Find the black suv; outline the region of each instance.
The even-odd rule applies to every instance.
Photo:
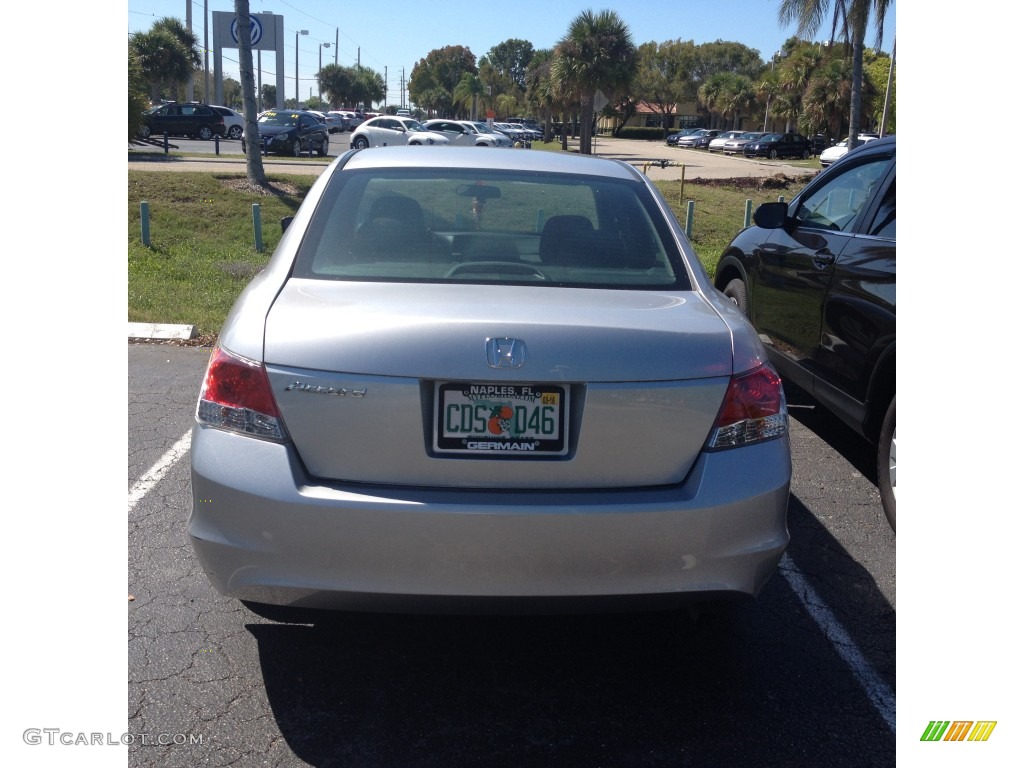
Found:
[[[772,363],[784,380],[794,383],[877,447],[878,485],[885,514],[895,531],[896,313],[896,142],[894,136],[868,142],[852,151],[817,176],[791,203],[774,202],[761,205],[754,214],[755,225],[740,232],[723,252],[716,267],[714,284],[746,314],[764,343]]]
[[[153,135],[185,136],[206,140],[212,139],[214,135],[225,136],[226,131],[224,117],[208,105],[196,103],[175,103],[171,102],[154,108],[143,114],[143,124],[139,131],[140,138],[149,138]]]

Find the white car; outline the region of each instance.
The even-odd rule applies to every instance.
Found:
[[[373,147],[411,145],[446,145],[450,143],[448,138],[443,134],[428,130],[414,118],[382,115],[365,121],[353,131],[350,143],[352,149],[362,149]]]
[[[732,139],[738,139],[742,137],[745,132],[736,130],[734,131],[727,131],[712,139],[708,145],[709,152],[724,152],[726,142]]]
[[[241,139],[244,132],[244,116],[240,113],[230,108],[222,106],[211,105],[212,110],[213,109],[224,117],[225,129],[225,137],[233,139]]]
[[[847,153],[847,149],[848,139],[844,139],[835,145],[822,151],[819,157],[819,161],[822,167],[826,167],[837,161]],[[870,134],[859,134],[859,138],[861,142],[865,142],[873,140],[878,137]]]
[[[489,127],[486,123],[464,120],[433,119],[425,122],[424,126],[428,129],[442,134],[448,138],[451,144],[459,146],[494,147],[512,147],[513,141],[506,135]]]

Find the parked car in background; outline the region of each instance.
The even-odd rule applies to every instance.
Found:
[[[382,115],[365,120],[351,135],[350,146],[354,149],[401,145],[418,145],[449,144],[448,138],[440,133],[428,130],[414,118]]]
[[[820,155],[821,152],[829,146],[829,140],[822,134],[818,133],[808,137],[808,142],[810,150],[812,156]]]
[[[337,110],[333,112],[340,116],[346,130],[351,131],[363,122],[363,117],[359,114],[353,111],[347,110]]]
[[[888,137],[863,144],[823,171],[789,203],[765,203],[754,214],[755,224],[739,233],[724,251],[715,270],[714,284],[750,318],[783,380],[794,383],[875,446],[879,487],[884,513],[895,531],[896,503],[896,137]]]
[[[239,112],[224,106],[211,105],[213,109],[223,116],[226,130],[226,137],[232,139],[240,139],[244,131],[244,116]]]
[[[448,138],[452,145],[461,146],[490,147],[512,147],[512,141],[509,137],[488,127],[486,123],[463,120],[431,119],[423,124],[428,130],[440,133]]]
[[[333,112],[325,112],[310,110],[309,111],[317,116],[327,127],[329,133],[339,133],[344,131],[344,123],[340,115]]]
[[[308,111],[278,110],[268,110],[258,118],[257,127],[264,152],[297,156],[304,152],[315,151],[321,158],[329,153],[329,134],[326,125]],[[243,153],[247,150],[244,136],[241,144]]]
[[[227,132],[224,116],[206,104],[169,102],[153,108],[143,114],[143,121],[138,133],[140,137],[145,139],[155,135],[182,136],[208,140],[216,136],[225,136]]]
[[[692,134],[701,129],[697,128],[687,128],[671,134],[666,137],[666,144],[669,146],[678,146],[679,139]]]
[[[742,150],[745,157],[764,157],[769,159],[784,158],[797,158],[808,159],[811,154],[809,141],[799,133],[770,133],[743,145]]]
[[[680,148],[706,149],[712,139],[715,138],[723,132],[718,129],[701,129],[691,134],[681,137],[676,144]]]
[[[734,129],[733,131],[724,131],[717,136],[711,139],[707,146],[709,152],[724,152],[725,143],[730,140],[740,138],[745,132]]]
[[[822,151],[819,156],[819,161],[822,167],[826,167],[837,161],[847,153],[848,149],[848,137],[838,142],[837,144]],[[875,134],[859,134],[859,139],[864,143],[878,138]]]
[[[622,161],[566,153],[481,151],[472,147],[388,147],[358,152],[328,167],[308,194],[266,267],[242,293],[222,328],[200,388],[190,448],[192,507],[186,530],[203,571],[221,594],[258,603],[314,608],[428,612],[631,609],[758,594],[774,573],[787,544],[791,465],[787,410],[780,381],[749,322],[711,283],[656,184]]]
[[[726,139],[721,146],[721,151],[725,154],[740,154],[744,145],[750,142],[765,136],[766,132],[755,131],[751,132],[742,132],[738,137]]]
[[[331,111],[326,114],[335,116],[340,124],[341,132],[352,130],[350,113],[346,113],[339,111]]]

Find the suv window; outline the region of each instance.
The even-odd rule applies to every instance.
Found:
[[[889,238],[895,240],[896,236],[896,188],[895,181],[893,181],[880,205],[869,230],[869,234],[880,237]]]
[[[889,156],[877,156],[863,163],[852,165],[802,199],[794,217],[801,226],[838,231],[850,231],[860,209],[869,198],[875,185],[888,166],[890,160]]]

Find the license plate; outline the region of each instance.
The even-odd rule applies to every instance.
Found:
[[[567,454],[568,387],[563,385],[499,384],[449,382],[436,384],[437,411],[434,434],[434,449],[441,453],[499,456],[563,456]]]

